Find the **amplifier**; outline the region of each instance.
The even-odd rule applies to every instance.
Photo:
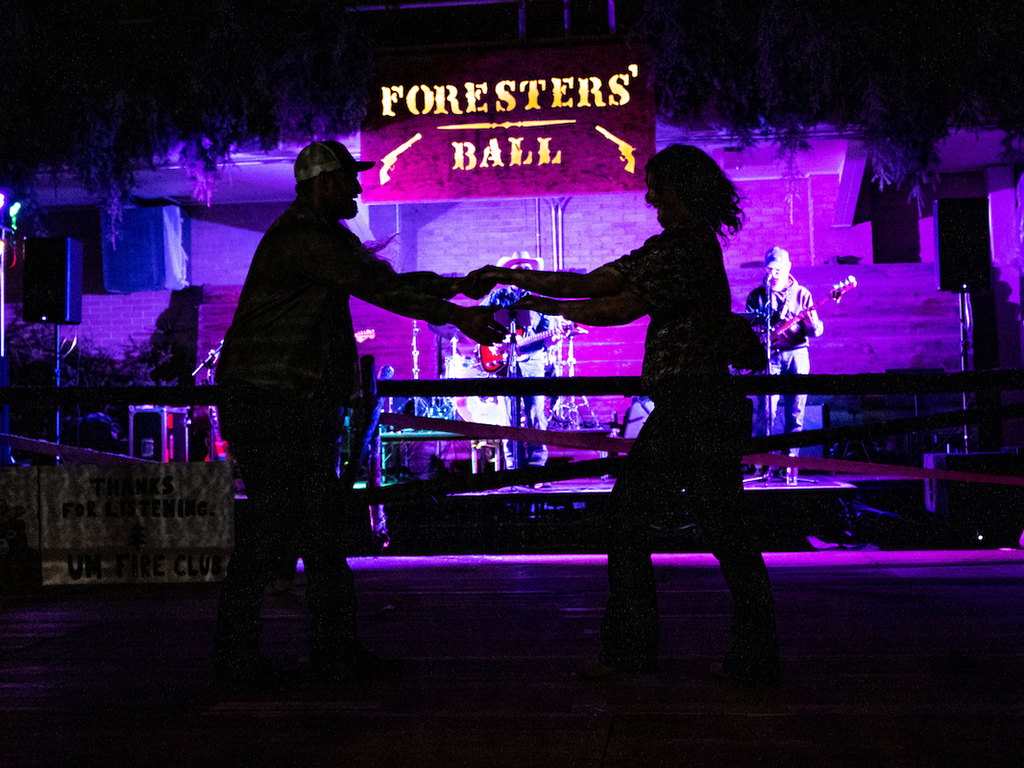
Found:
[[[1018,542],[1024,522],[1024,487],[998,484],[955,482],[929,479],[925,481],[925,509],[944,519],[961,544],[1001,546],[1015,546]],[[924,466],[931,469],[970,472],[982,474],[1024,477],[1024,458],[1012,448],[1000,452],[964,454],[924,454]]]
[[[149,405],[129,406],[129,456],[160,462],[188,461],[189,423],[189,407],[173,407]]]

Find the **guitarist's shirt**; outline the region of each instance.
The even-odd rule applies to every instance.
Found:
[[[515,357],[518,369],[515,374],[524,377],[541,377],[545,375],[546,352],[551,324],[549,316],[532,311],[517,311],[514,316],[517,322],[516,333],[520,340],[515,349]],[[515,286],[497,286],[482,300],[481,305],[498,308],[507,308],[529,293]],[[508,344],[489,348],[493,357],[497,356],[493,370],[504,370],[509,355]],[[508,321],[509,317],[503,317],[506,313],[499,312],[494,316],[499,322]]]
[[[644,299],[650,318],[647,332],[641,384],[650,394],[672,378],[690,375],[727,375],[731,338],[725,331],[731,307],[731,296],[719,241],[715,233],[708,227],[682,225],[670,227],[647,240],[642,247],[609,264],[625,278],[631,290]]]
[[[810,291],[798,283],[791,274],[783,291],[773,291],[771,299],[771,328],[776,328],[783,323],[813,307],[813,299]],[[808,322],[800,321],[795,323],[775,340],[771,343],[774,351],[785,351],[808,346],[808,334],[815,336],[821,335],[823,327],[815,329]],[[763,316],[767,306],[768,298],[763,284],[748,294],[746,306],[748,312],[755,312]]]

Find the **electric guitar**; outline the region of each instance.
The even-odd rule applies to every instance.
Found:
[[[227,450],[227,443],[221,438],[219,423],[219,417],[216,406],[210,404],[209,409],[209,416],[211,432],[210,441],[210,452],[205,461],[224,461],[228,459]]]
[[[500,373],[508,366],[508,346],[514,342],[511,341],[489,346],[485,345],[479,345],[479,355],[483,369],[489,373]],[[514,343],[519,348],[543,340],[570,335],[579,331],[574,323],[561,323],[557,326],[547,331],[523,337],[521,329],[517,334]]]
[[[771,341],[775,342],[789,329],[798,322],[807,317],[809,313],[816,310],[823,305],[832,300],[836,300],[837,304],[846,293],[856,287],[857,283],[856,278],[851,275],[846,280],[834,285],[828,296],[816,303],[810,308],[787,320],[773,330],[771,336]]]
[[[222,438],[220,432],[218,408],[212,404],[207,407],[210,423],[210,435],[207,441],[208,453],[204,461],[228,461],[228,449],[227,444]],[[214,367],[217,363],[225,340],[222,339],[217,347],[210,350],[205,360],[191,373],[194,377],[205,368],[207,372],[207,384],[212,386],[214,379]]]

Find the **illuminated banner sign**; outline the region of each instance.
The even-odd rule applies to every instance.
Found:
[[[361,156],[378,164],[360,176],[365,203],[491,197],[514,197],[644,190],[644,165],[654,152],[654,109],[643,61],[622,45],[410,56],[385,62],[375,72],[361,144]]]

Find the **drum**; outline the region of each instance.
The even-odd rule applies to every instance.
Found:
[[[623,439],[635,439],[654,408],[654,404],[649,397],[634,396],[624,418],[622,432]]]
[[[502,426],[509,426],[508,410],[504,398],[495,396],[485,397],[460,396],[453,398],[455,410],[463,421]],[[463,379],[484,378],[488,377],[478,358],[464,355],[454,355],[448,361],[446,368],[447,378]]]

